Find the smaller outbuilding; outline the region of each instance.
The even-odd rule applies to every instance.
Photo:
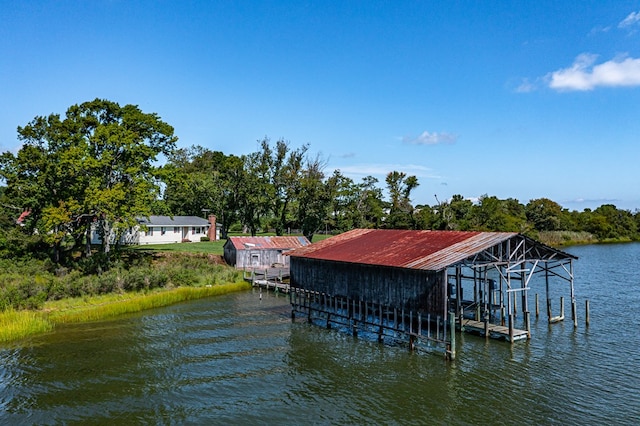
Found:
[[[289,257],[285,255],[288,251],[310,245],[309,240],[303,236],[267,236],[259,237],[237,236],[235,237],[229,237],[224,245],[224,259],[228,264],[237,268],[259,268],[270,267],[276,265],[285,266],[289,266]]]

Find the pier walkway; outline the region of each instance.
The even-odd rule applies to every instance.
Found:
[[[511,339],[509,327],[495,324],[487,323],[485,329],[485,324],[484,322],[466,318],[462,320],[461,330],[464,331],[484,336],[488,333],[490,338],[501,339],[508,341],[516,341],[526,339],[529,337],[527,330],[513,329],[513,336]]]

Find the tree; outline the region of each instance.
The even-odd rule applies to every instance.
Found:
[[[137,224],[137,218],[151,214],[151,208],[159,193],[159,169],[155,163],[159,155],[168,155],[175,146],[176,139],[172,127],[165,123],[154,113],[144,113],[135,105],[121,106],[111,101],[97,99],[69,107],[63,119],[57,114],[37,117],[26,126],[18,128],[18,136],[23,145],[16,155],[5,152],[0,161],[0,177],[7,181],[7,194],[17,205],[31,210],[28,226],[31,231],[37,229],[41,235],[52,235],[47,238],[54,250],[54,259],[59,260],[59,250],[66,234],[73,238],[72,247],[77,247],[84,238],[88,248],[91,223],[96,223],[102,239],[102,252],[109,253],[112,241],[117,241],[124,230]]]
[[[552,231],[560,229],[561,221],[562,207],[552,200],[545,198],[530,200],[525,207],[525,212],[527,220],[533,225],[536,230],[541,231]]]
[[[413,216],[413,207],[411,204],[410,195],[413,189],[419,186],[418,179],[414,176],[408,176],[402,172],[393,171],[388,174],[386,178],[387,188],[389,192],[390,200],[389,204],[390,208],[386,221],[386,227],[393,229],[410,229],[415,227]]]
[[[298,221],[300,225],[304,236],[311,241],[315,233],[320,229],[327,219],[328,213],[330,209],[331,193],[323,181],[324,177],[323,169],[325,164],[317,157],[313,160],[308,160],[301,179],[301,188],[298,200]]]

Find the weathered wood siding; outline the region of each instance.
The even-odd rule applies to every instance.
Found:
[[[289,257],[283,255],[283,249],[256,249],[258,248],[237,250],[233,244],[229,242],[224,244],[224,258],[227,264],[240,268],[252,268],[269,267],[272,265],[277,263],[285,265],[285,266],[289,264]]]
[[[291,286],[315,291],[333,296],[340,296],[358,300],[363,300],[401,309],[405,309],[438,315],[442,315],[445,304],[444,274],[421,270],[336,262],[298,257],[292,257],[290,262]]]
[[[231,240],[227,240],[224,245],[223,248],[223,256],[225,260],[226,263],[231,266],[236,266],[236,253],[237,251],[235,247],[230,241]]]

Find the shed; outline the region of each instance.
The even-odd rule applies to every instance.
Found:
[[[224,245],[224,259],[230,265],[239,268],[260,268],[272,266],[274,264],[289,265],[289,258],[283,254],[291,250],[307,246],[311,243],[305,236],[263,236],[259,237],[241,236],[229,237]]]
[[[572,262],[577,257],[545,245],[521,234],[502,232],[426,231],[356,229],[311,245],[294,250],[290,256],[292,318],[301,313],[311,320],[320,318],[328,327],[334,320],[356,333],[360,330],[375,330],[381,340],[386,336],[407,337],[412,346],[421,340],[442,347],[451,358],[455,356],[455,328],[481,329],[487,336],[502,337],[511,341],[530,337],[528,291],[534,282],[546,290],[549,322],[555,317],[551,316],[549,281],[567,282],[575,322],[575,303]],[[516,328],[518,317],[522,330]]]

